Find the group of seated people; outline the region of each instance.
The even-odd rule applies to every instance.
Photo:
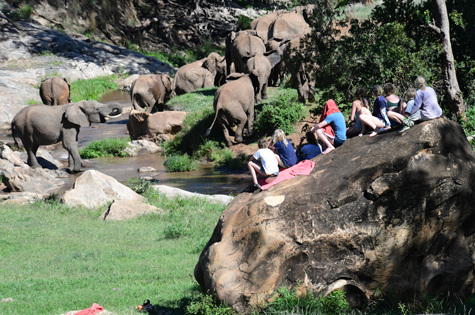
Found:
[[[279,128],[275,131],[270,143],[264,139],[259,140],[258,145],[259,149],[250,159],[248,166],[256,188],[261,188],[257,180],[257,174],[267,177],[266,182],[271,182],[279,173],[279,169],[288,168],[303,160],[308,160],[320,154],[327,154],[343,144],[348,137],[361,136],[368,131],[373,130],[369,137],[373,137],[381,132],[396,127],[402,127],[398,132],[403,132],[410,128],[417,121],[423,121],[437,118],[442,115],[442,110],[438,104],[435,91],[427,85],[424,76],[418,76],[414,85],[419,89],[409,88],[406,92],[407,102],[394,94],[396,89],[392,83],[385,83],[384,88],[379,85],[372,86],[371,92],[374,98],[373,113],[370,112],[370,104],[366,97],[366,89],[360,85],[356,90],[355,95],[358,99],[353,102],[350,119],[355,124],[347,130],[345,119],[333,100],[327,100],[318,124],[312,127],[300,141],[296,151],[293,150],[295,146],[291,139],[287,139],[284,132]],[[306,138],[307,144],[302,143]],[[321,144],[316,140],[320,140]]]

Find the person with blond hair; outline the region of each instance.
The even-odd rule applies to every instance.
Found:
[[[297,157],[295,153],[294,149],[290,142],[290,140],[286,138],[284,131],[280,129],[276,129],[273,135],[272,141],[269,146],[270,149],[274,149],[278,156],[279,166],[283,168],[287,168],[292,166],[297,163]]]
[[[360,119],[363,124],[375,130],[370,134],[370,138],[375,136],[382,131],[390,129],[391,125],[389,119],[387,115],[388,110],[388,106],[386,98],[382,95],[384,91],[380,85],[375,85],[371,90],[372,94],[376,99],[373,106],[373,114],[371,115],[366,114],[360,115]]]

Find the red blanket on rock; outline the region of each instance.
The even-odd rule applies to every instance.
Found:
[[[308,160],[304,160],[293,166],[289,168],[280,171],[278,175],[275,180],[268,184],[266,184],[264,178],[259,179],[258,181],[261,186],[262,190],[268,189],[270,187],[278,183],[283,181],[294,177],[297,175],[309,175],[315,165],[315,162]]]

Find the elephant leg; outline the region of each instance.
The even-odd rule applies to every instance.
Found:
[[[227,120],[223,119],[219,114],[218,117],[218,122],[219,124],[222,128],[226,143],[227,146],[229,147],[233,145],[233,144],[230,138],[229,133],[228,127],[230,127],[226,121]]]
[[[239,112],[237,117],[235,117],[235,118],[237,122],[237,126],[235,134],[235,138],[234,138],[236,142],[242,142],[243,140],[243,131],[244,127],[248,121],[248,117],[246,115],[242,110],[241,112]]]
[[[262,99],[268,99],[267,92],[267,82],[263,84],[261,93],[262,97]]]
[[[78,131],[74,127],[69,129],[63,129],[63,139],[62,143],[64,148],[68,151],[69,155],[69,167],[70,171],[75,172],[79,172],[83,171],[82,166],[82,161],[79,155],[78,150],[78,146],[77,135]]]
[[[36,156],[37,151],[39,146],[34,144],[30,145],[24,145],[27,152],[28,159],[27,160],[28,165],[32,168],[41,168],[41,167],[38,162]]]

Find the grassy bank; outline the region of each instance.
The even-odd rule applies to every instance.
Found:
[[[226,148],[221,127],[216,122],[208,138],[204,138],[207,129],[212,125],[215,115],[213,107],[214,95],[217,87],[202,89],[173,98],[169,101],[167,106],[172,109],[186,111],[190,113],[186,118],[184,123],[185,127],[173,140],[165,143],[165,155],[174,156],[186,154],[191,157],[188,161],[212,162],[217,166],[227,166],[234,169],[240,168],[248,157],[233,156],[232,152]],[[309,112],[307,108],[297,102],[297,92],[293,89],[272,88],[268,90],[269,98],[262,103],[255,106],[254,135],[252,139],[256,141],[261,137],[271,135],[276,128],[281,128],[288,134],[295,132],[295,123],[304,118]]]
[[[26,206],[0,206],[0,267],[0,298],[13,298],[13,302],[0,303],[0,314],[60,314],[89,307],[95,302],[116,314],[131,314],[137,305],[142,303],[144,299],[150,299],[154,305],[170,310],[175,314],[183,314],[185,305],[200,295],[200,290],[192,275],[200,252],[210,237],[218,219],[225,207],[200,200],[182,199],[171,200],[145,188],[149,202],[163,210],[163,214],[148,215],[134,220],[119,222],[102,221],[97,218],[106,209],[91,210],[70,208],[55,201],[41,202]]]
[[[118,76],[113,75],[107,76],[84,80],[78,80],[72,83],[71,84],[71,102],[78,102],[84,100],[98,100],[102,94],[109,90],[114,90],[118,88],[116,81]]]

